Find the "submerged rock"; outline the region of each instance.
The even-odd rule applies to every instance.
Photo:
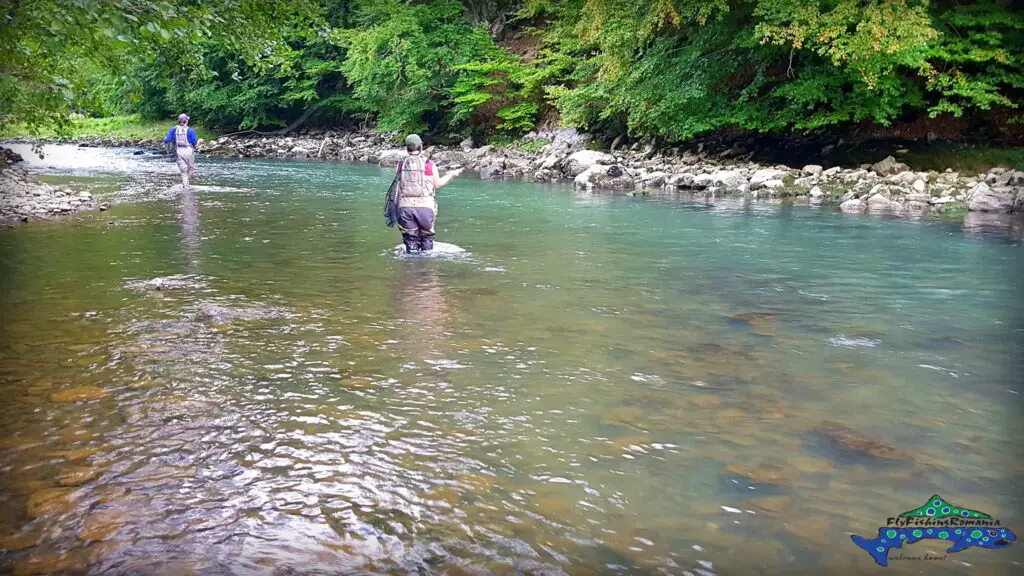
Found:
[[[50,394],[50,400],[56,403],[71,403],[83,401],[99,399],[104,397],[108,394],[101,388],[90,386],[84,386]]]
[[[910,461],[909,455],[876,439],[865,436],[843,424],[836,422],[823,422],[815,430],[837,449],[882,460],[895,461]]]
[[[138,280],[125,282],[125,287],[129,289],[141,291],[161,291],[183,289],[196,289],[205,287],[205,283],[199,276],[191,275],[173,275],[170,276],[154,278],[149,280]]]
[[[14,535],[0,537],[0,551],[4,551],[8,552],[22,550],[36,546],[41,538],[40,533],[25,533]]]
[[[762,464],[754,465],[739,463],[728,466],[728,471],[733,474],[747,478],[751,482],[757,484],[788,485],[792,484],[796,477],[794,471],[778,465],[770,464]]]
[[[26,503],[26,514],[30,517],[35,518],[52,513],[61,512],[66,510],[73,506],[72,502],[74,491],[70,488],[48,488],[32,494]]]
[[[285,310],[267,307],[226,307],[208,303],[204,303],[199,305],[196,317],[201,320],[207,320],[219,323],[238,321],[246,321],[291,318],[293,314]]]

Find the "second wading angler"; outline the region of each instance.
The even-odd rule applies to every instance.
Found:
[[[186,189],[195,173],[196,163],[195,153],[196,148],[204,142],[198,139],[194,130],[188,126],[189,118],[186,114],[180,114],[178,118],[178,126],[172,127],[163,143],[175,142],[177,164],[181,173],[182,185]]]
[[[393,215],[402,235],[407,253],[433,250],[434,227],[437,213],[436,191],[463,172],[462,167],[441,178],[435,164],[423,156],[423,144],[419,135],[411,134],[406,139],[407,155],[398,164],[393,190],[397,198],[397,209]]]

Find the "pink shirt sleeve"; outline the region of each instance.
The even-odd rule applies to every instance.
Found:
[[[433,174],[433,166],[434,168],[433,162],[428,160],[425,164],[425,175],[428,176],[432,176]]]

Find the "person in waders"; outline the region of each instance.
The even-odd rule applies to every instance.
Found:
[[[408,253],[419,251],[429,251],[433,249],[434,227],[437,212],[436,191],[447,184],[462,172],[460,168],[441,178],[435,164],[423,156],[423,146],[421,138],[414,133],[406,138],[407,155],[399,162],[396,174],[398,196],[398,210],[397,223]]]
[[[183,188],[189,187],[190,182],[195,173],[196,162],[195,155],[195,149],[204,142],[198,139],[194,130],[188,126],[189,118],[186,114],[180,114],[178,118],[178,126],[172,127],[163,143],[175,142],[177,163],[181,174]]]

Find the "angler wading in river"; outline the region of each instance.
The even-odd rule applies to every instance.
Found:
[[[395,179],[389,192],[385,211],[389,225],[397,223],[408,253],[416,251],[429,251],[433,249],[434,228],[437,211],[436,190],[444,186],[461,173],[464,169],[459,168],[443,178],[439,177],[436,165],[423,156],[422,141],[418,135],[412,134],[406,138],[407,155],[398,164]]]
[[[182,186],[187,188],[195,172],[196,163],[195,154],[196,148],[204,142],[198,139],[194,130],[188,126],[189,118],[186,114],[180,114],[178,118],[178,126],[172,127],[163,143],[175,142],[177,164],[181,174]]]

